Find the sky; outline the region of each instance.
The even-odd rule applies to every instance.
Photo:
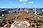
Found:
[[[43,8],[43,0],[0,0],[0,8]]]

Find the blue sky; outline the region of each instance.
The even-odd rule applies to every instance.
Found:
[[[43,8],[43,0],[0,0],[0,8]]]

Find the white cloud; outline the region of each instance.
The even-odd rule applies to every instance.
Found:
[[[22,0],[20,0],[18,1],[22,2]]]
[[[24,4],[26,4],[25,2]]]
[[[33,2],[29,2],[27,3],[32,3],[33,5]]]
[[[34,3],[32,2],[27,2],[32,4]],[[28,3],[23,3],[26,4]]]
[[[29,0],[18,0],[21,2],[27,2]]]

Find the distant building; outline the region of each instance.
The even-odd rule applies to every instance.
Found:
[[[42,7],[42,11],[43,13],[43,9]]]
[[[41,13],[42,11],[42,9],[40,8],[35,10],[38,12],[36,13]]]
[[[36,10],[36,14],[41,16],[42,14],[42,9],[41,8],[37,8]]]

